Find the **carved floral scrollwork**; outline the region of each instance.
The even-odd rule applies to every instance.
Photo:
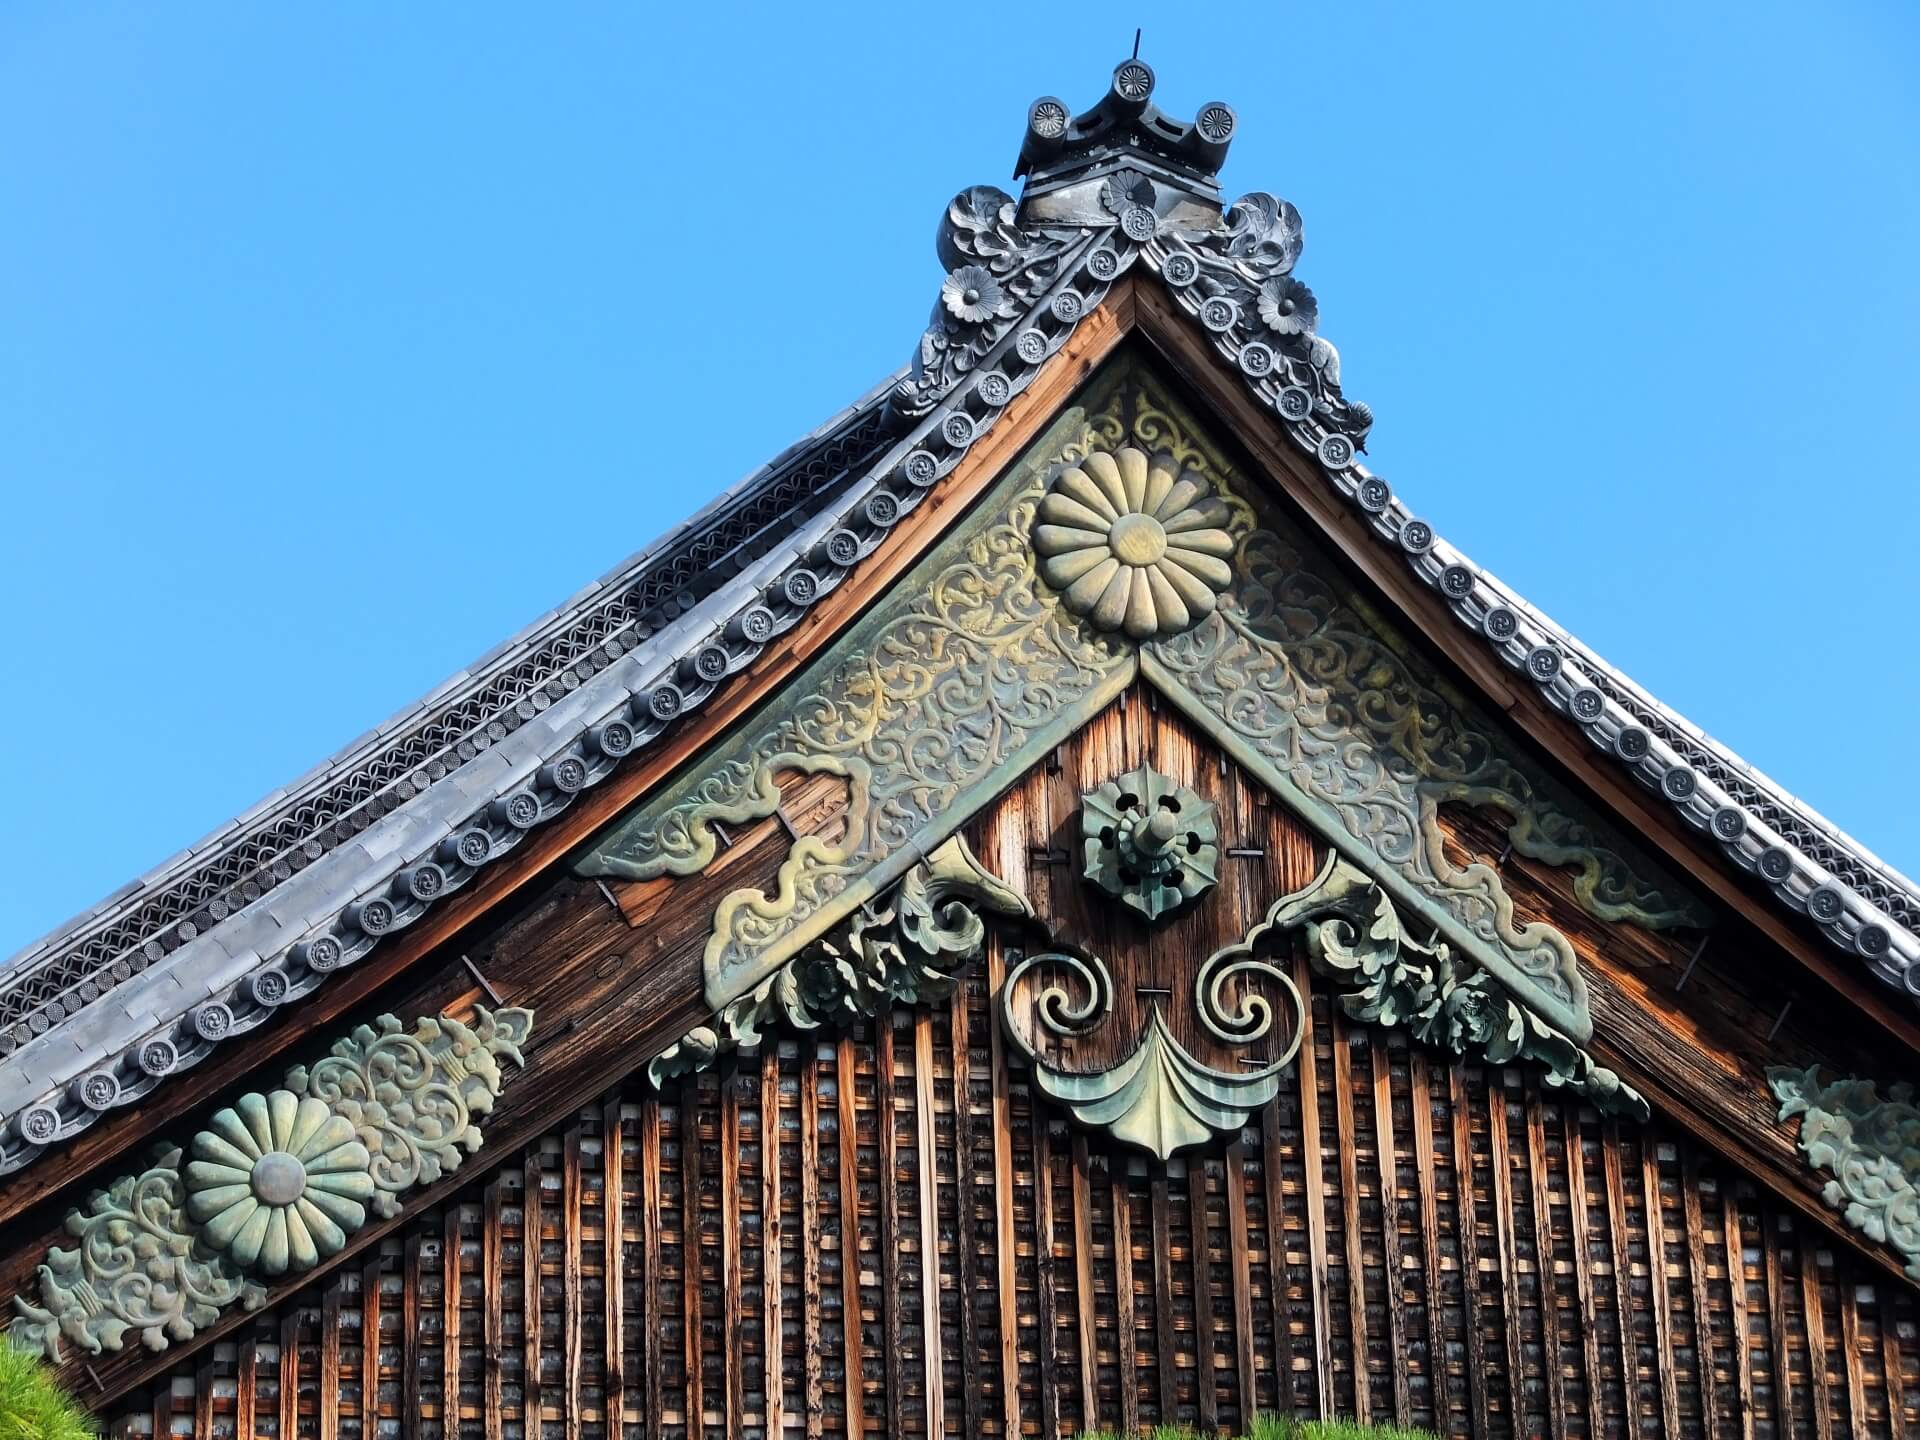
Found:
[[[122,1349],[127,1333],[137,1333],[147,1349],[162,1350],[172,1341],[185,1341],[217,1319],[220,1312],[238,1301],[251,1311],[265,1303],[265,1289],[241,1273],[227,1253],[198,1244],[186,1211],[179,1147],[161,1147],[150,1169],[120,1178],[66,1218],[66,1230],[80,1242],[76,1249],[53,1247],[37,1272],[39,1305],[16,1295],[9,1337],[11,1344],[59,1364],[64,1340],[90,1355]]]
[[[1236,949],[1251,957],[1270,935],[1292,932],[1302,936],[1315,969],[1342,987],[1338,997],[1343,1012],[1362,1023],[1405,1027],[1415,1039],[1461,1057],[1500,1066],[1519,1059],[1544,1068],[1546,1083],[1586,1097],[1600,1112],[1644,1120],[1650,1113],[1644,1098],[1614,1072],[1596,1064],[1587,1052],[1518,1002],[1489,973],[1453,953],[1444,942],[1424,943],[1407,934],[1389,896],[1374,880],[1334,853],[1309,886],[1276,902]]]
[[[291,1092],[314,1097],[348,1120],[369,1154],[373,1189],[369,1204],[384,1219],[397,1213],[400,1193],[417,1185],[432,1184],[460,1166],[463,1155],[477,1151],[483,1142],[476,1117],[490,1113],[503,1083],[501,1058],[524,1064],[521,1048],[530,1034],[532,1011],[521,1009],[491,1011],[479,1006],[472,1027],[448,1016],[422,1018],[410,1033],[391,1015],[380,1016],[373,1026],[360,1025],[311,1068],[297,1066],[287,1074]]]
[[[808,944],[906,872],[912,855],[938,843],[1010,779],[1090,718],[1133,678],[1133,646],[1084,627],[1043,592],[1029,538],[1046,478],[1045,466],[1033,466],[1018,491],[976,525],[953,535],[798,680],[764,719],[724,741],[692,772],[615,826],[576,865],[577,874],[633,880],[698,873],[716,854],[714,826],[773,814],[781,770],[842,775],[849,781],[848,832],[834,843],[809,835],[792,845],[770,895],[756,885],[731,892],[717,906],[704,960],[708,998],[716,1011],[753,990]],[[1118,441],[1117,418],[1076,414],[1055,426],[1055,453],[1068,462]]]
[[[1265,508],[1236,533],[1235,581],[1210,622],[1146,646],[1147,676],[1282,793],[1290,792],[1381,859],[1491,952],[1504,982],[1530,993],[1531,1003],[1565,1029],[1581,1031],[1587,1018],[1584,988],[1573,946],[1555,927],[1519,917],[1499,871],[1478,861],[1454,862],[1439,816],[1447,803],[1493,806],[1513,818],[1506,831],[1516,853],[1577,869],[1577,898],[1598,917],[1656,928],[1712,924],[1701,905],[1584,818],[1574,805],[1416,657],[1312,551],[1300,529],[1277,510]],[[1144,377],[1136,426],[1196,469],[1208,469],[1182,413]]]
[[[520,1063],[533,1012],[477,1008],[473,1026],[445,1016],[422,1018],[409,1033],[389,1014],[338,1042],[327,1060],[287,1072],[285,1089],[244,1096],[195,1137],[191,1162],[177,1146],[161,1146],[148,1170],[119,1178],[65,1218],[77,1248],[53,1247],[37,1270],[38,1303],[15,1295],[10,1343],[60,1364],[64,1341],[89,1354],[120,1350],[132,1332],[151,1350],[190,1339],[235,1303],[258,1309],[267,1296],[253,1272],[270,1276],[308,1267],[343,1247],[371,1207],[385,1217],[397,1213],[400,1191],[437,1178],[481,1144],[473,1117],[490,1111],[502,1085],[501,1058]]]
[[[675,1076],[702,1069],[727,1050],[757,1047],[774,1025],[802,1032],[869,1019],[886,1006],[933,1003],[953,994],[960,972],[981,955],[986,933],[982,912],[1030,916],[1027,899],[986,870],[961,838],[953,837],[907,873],[885,898],[861,906],[841,930],[808,946],[746,994],[725,1006],[712,1025],[698,1027],[657,1056],[649,1065],[649,1077],[657,1087]]]
[[[1597,916],[1657,927],[1709,923],[1698,904],[1583,810],[1393,634],[1277,506],[1259,504],[1163,383],[1143,364],[1123,359],[1096,378],[987,499],[762,713],[598,840],[577,872],[632,880],[700,872],[716,855],[716,827],[775,813],[780,769],[846,776],[849,831],[835,843],[807,835],[792,847],[770,894],[755,886],[729,893],[717,908],[704,961],[709,1002],[718,1012],[905,873],[915,849],[937,842],[1141,675],[1277,795],[1355,859],[1375,855],[1395,896],[1561,1031],[1584,1040],[1591,1023],[1576,955],[1560,931],[1517,915],[1498,868],[1449,856],[1439,811],[1450,802],[1501,807],[1515,851],[1579,870],[1575,894]],[[1208,521],[1233,543],[1213,612],[1179,633],[1136,641],[1077,616],[1041,574],[1034,533],[1059,476],[1130,448],[1201,478],[1221,510]],[[1246,219],[1236,265],[1278,267],[1291,249],[1284,210]]]
[[[1873,1081],[1845,1076],[1822,1082],[1818,1065],[1803,1069],[1776,1065],[1767,1070],[1768,1083],[1779,1103],[1778,1119],[1802,1117],[1798,1144],[1808,1165],[1831,1176],[1822,1193],[1827,1203],[1840,1210],[1846,1223],[1872,1240],[1894,1247],[1906,1260],[1907,1275],[1920,1281],[1920,1108],[1914,1105],[1914,1086],[1903,1081],[1889,1085],[1883,1098]]]

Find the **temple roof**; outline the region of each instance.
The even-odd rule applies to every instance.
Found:
[[[1610,759],[1844,955],[1911,999],[1920,992],[1920,889],[1842,831],[1655,699],[1442,538],[1360,459],[1373,414],[1341,391],[1338,351],[1318,333],[1318,302],[1292,273],[1303,243],[1298,211],[1260,191],[1221,209],[1215,179],[1236,122],[1218,101],[1182,123],[1151,105],[1152,71],[1128,59],[1099,103],[1076,116],[1050,97],[1032,106],[1016,169],[1028,182],[1020,199],[983,185],[951,200],[938,237],[944,276],[912,362],[687,521],[329,760],[21,952],[0,973],[0,1174],[25,1165],[312,992],[462,888],[703,705],[874,554],[1126,275],[1162,287],[1214,356],[1281,423],[1328,487],[1467,631]]]

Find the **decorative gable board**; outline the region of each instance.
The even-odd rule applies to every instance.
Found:
[[[1912,1287],[1859,1257],[1670,1121],[1610,1122],[1519,1065],[1450,1064],[1401,1030],[1352,1022],[1303,952],[1280,959],[1310,1001],[1299,1054],[1278,1094],[1236,1133],[1164,1164],[1073,1123],[1011,1057],[994,987],[1032,930],[1008,919],[949,1000],[890,1008],[847,1029],[785,1035],[655,1088],[639,1069],[533,1134],[324,1281],[293,1290],[110,1411],[129,1433],[375,1435],[415,1417],[422,1436],[514,1434],[531,1408],[555,1431],[679,1435],[698,1412],[709,1435],[1008,1435],[1212,1423],[1232,1433],[1249,1411],[1397,1419],[1456,1435],[1817,1434],[1893,1435],[1920,1422],[1920,1313]],[[1134,687],[984,809],[960,833],[979,858],[1125,973],[1144,976],[1169,951],[1224,943],[1260,918],[1263,897],[1310,883],[1325,844],[1146,688]],[[1099,904],[1058,842],[1077,833],[1080,797],[1098,776],[1146,762],[1205,788],[1236,856],[1178,941]]]
[[[1021,202],[987,186],[956,196],[939,233],[946,280],[914,364],[620,578],[621,597],[589,594],[432,719],[355,752],[347,779],[300,788],[328,844],[274,808],[39,948],[0,991],[2,1289],[17,1296],[14,1339],[60,1349],[61,1374],[135,1433],[507,1435],[545,1422],[569,1433],[1015,1434],[1171,1423],[1238,1429],[1264,1409],[1432,1424],[1453,1434],[1902,1434],[1916,1407],[1914,1108],[1903,1084],[1920,1030],[1898,990],[1917,969],[1913,887],[1661,708],[1440,539],[1358,458],[1370,426],[1298,280],[1299,214],[1264,193],[1222,209],[1213,175],[1236,122],[1217,102],[1180,122],[1151,107],[1152,72],[1129,60],[1093,112],[1041,100],[1030,113]],[[354,1096],[308,1093],[329,1040],[383,1011],[416,1016],[485,1121],[450,1138],[369,1060]],[[472,1069],[456,1023],[538,1009],[512,1086]],[[376,1210],[304,1247],[251,1233],[316,1192],[356,1205]],[[381,1149],[384,1130],[467,1163],[410,1171]],[[173,1262],[223,1281],[217,1303],[162,1294]],[[454,748],[404,777],[391,765],[447,740]],[[398,787],[361,811],[374,770]]]

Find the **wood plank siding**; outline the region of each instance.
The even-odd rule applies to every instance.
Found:
[[[1053,1436],[1177,1423],[1237,1434],[1255,1413],[1368,1418],[1475,1436],[1899,1436],[1920,1422],[1920,1293],[1844,1243],[1768,1176],[1732,1162],[1659,1106],[1648,1126],[1604,1120],[1524,1068],[1469,1064],[1347,1017],[1299,955],[1281,958],[1311,999],[1303,1048],[1279,1095],[1240,1131],[1162,1163],[1077,1127],[1036,1093],[1001,1033],[994,991],[1020,927],[1002,926],[951,1002],[890,1012],[848,1032],[791,1034],[653,1092],[640,1065],[676,1014],[624,956],[693,957],[718,888],[770,872],[786,842],[774,821],[741,833],[718,875],[601,889],[566,880],[478,954],[513,1002],[539,1006],[538,1042],[494,1117],[502,1138],[349,1262],[114,1394],[104,1413],[121,1436],[369,1440],[768,1440],[780,1436]],[[982,861],[1127,977],[1167,944],[1209,949],[1243,933],[1273,898],[1310,880],[1325,850],[1253,782],[1137,689],[971,822],[967,836]],[[1216,895],[1148,938],[1085,887],[1072,856],[1080,791],[1148,762],[1214,801],[1231,848]],[[1674,984],[1699,938],[1601,926],[1578,911],[1559,871],[1515,860],[1506,871],[1525,908],[1572,933],[1603,1009]],[[1709,952],[1688,983],[1726,1009],[1723,1029],[1757,1025],[1736,958]],[[790,788],[789,820],[830,835],[843,792],[818,782]],[[1459,855],[1498,858],[1486,816],[1447,816]],[[1817,995],[1787,1027],[1822,1023]]]
[[[551,1435],[643,1434],[736,1438],[778,1433],[922,1435],[1005,1435],[1008,1397],[1028,1435],[1209,1419],[1232,1431],[1253,1411],[1400,1419],[1462,1435],[1888,1435],[1920,1420],[1916,1296],[1761,1194],[1667,1125],[1614,1126],[1538,1091],[1518,1069],[1435,1069],[1397,1037],[1345,1024],[1317,998],[1312,1072],[1321,1126],[1305,1128],[1297,1083],[1233,1144],[1160,1164],[1081,1136],[1013,1074],[1004,1154],[994,1143],[987,994],[976,978],[916,1043],[916,1017],[903,1010],[840,1043],[810,1037],[652,1095],[637,1076],[381,1243],[376,1254],[260,1315],[123,1406],[117,1432],[201,1437],[418,1435],[424,1440],[524,1435],[531,1404]],[[1342,1102],[1356,1117],[1351,1166],[1328,1154]],[[999,1259],[1011,1255],[1012,1294],[998,1294]],[[877,1140],[892,1109],[891,1175]],[[259,1386],[242,1417],[242,1370]],[[890,1046],[891,1095],[878,1082]]]

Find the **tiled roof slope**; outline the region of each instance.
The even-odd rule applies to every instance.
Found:
[[[1218,101],[1183,123],[1151,105],[1152,71],[1129,59],[1097,107],[1077,116],[1049,96],[1031,107],[1020,167],[1029,179],[1020,203],[990,186],[965,190],[949,204],[938,242],[947,273],[913,363],[682,526],[317,770],[25,951],[0,972],[0,1173],[24,1164],[319,986],[468,881],[722,686],[867,558],[1130,269],[1153,275],[1370,527],[1487,644],[1598,745],[1840,946],[1892,985],[1920,992],[1920,897],[1912,883],[1658,703],[1434,534],[1358,458],[1372,414],[1340,392],[1338,352],[1317,333],[1317,302],[1291,273],[1301,249],[1300,215],[1286,202],[1255,192],[1222,212],[1214,179],[1237,121]]]

